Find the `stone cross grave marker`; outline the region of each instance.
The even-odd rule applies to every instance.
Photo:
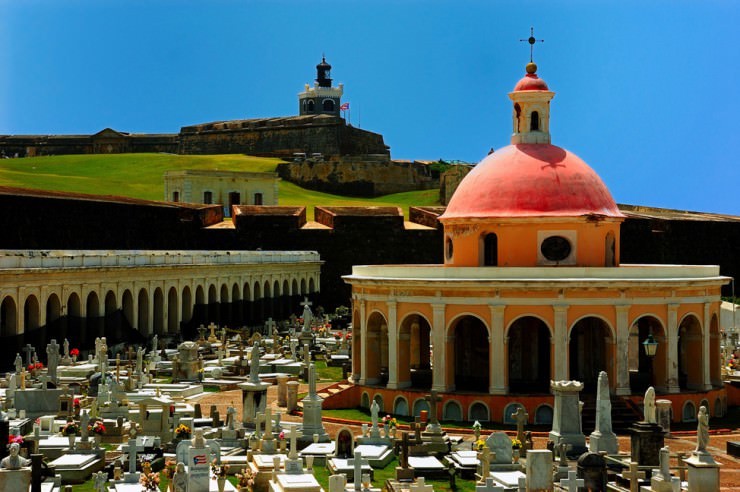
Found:
[[[623,472],[623,476],[629,480],[630,484],[630,492],[639,492],[639,481],[645,478],[645,472],[639,470],[639,462],[631,461],[629,467],[629,472]]]
[[[35,351],[35,349],[32,345],[28,344],[22,349],[25,352],[26,356],[26,366],[27,366],[31,365],[32,361],[32,355]]]
[[[400,466],[405,469],[409,468],[408,467],[409,438],[408,432],[403,431],[402,435],[401,452],[400,462]]]
[[[360,491],[362,487],[362,456],[361,451],[355,450],[354,455],[354,463],[353,461],[354,469],[354,488],[356,491]]]
[[[57,375],[57,368],[59,361],[60,354],[59,353],[60,346],[57,343],[55,339],[51,339],[51,343],[48,344],[46,349],[47,353],[47,373],[51,379],[52,382],[56,383]]]
[[[205,334],[207,330],[204,325],[201,324],[197,329],[197,330],[199,334],[199,341],[205,341]]]
[[[267,336],[271,335],[276,325],[276,323],[270,316],[265,323],[264,328],[264,334]]]
[[[129,468],[129,473],[134,474],[136,471],[136,466],[137,460],[136,456],[137,452],[136,439],[129,439],[128,444],[123,447],[123,451],[128,452]]]
[[[410,484],[409,488],[410,492],[434,492],[433,486],[426,484],[423,475],[417,478],[415,483]],[[503,492],[502,488],[501,491],[496,492]]]
[[[481,483],[487,478],[490,471],[490,459],[491,461],[490,453],[490,449],[485,445],[482,450],[477,453],[477,457],[480,463],[480,467]]]
[[[492,477],[486,477],[484,485],[476,485],[476,492],[503,492],[506,490],[501,486],[496,484]]]
[[[210,331],[208,339],[208,342],[214,343],[219,339],[216,337],[215,330],[217,329],[217,325],[216,325],[212,322],[207,326]]]
[[[424,399],[428,402],[429,406],[429,415],[430,425],[439,425],[437,414],[437,408],[436,406],[437,402],[441,402],[442,398],[438,395],[436,391],[431,391],[431,394],[424,397]]]
[[[517,429],[517,434],[516,438],[522,443],[524,443],[524,428],[528,421],[529,415],[523,407],[518,407],[517,411],[514,413],[512,415],[516,423]]]
[[[579,488],[583,488],[586,480],[577,478],[577,472],[573,470],[569,470],[567,479],[560,479],[560,487],[570,492],[578,492]]]
[[[297,459],[298,455],[297,450],[297,428],[295,425],[291,427],[290,434],[290,451],[288,457],[290,459]]]

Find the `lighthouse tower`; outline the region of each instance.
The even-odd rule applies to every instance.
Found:
[[[343,93],[343,84],[339,84],[336,88],[332,86],[331,71],[331,66],[322,56],[322,61],[316,66],[317,76],[313,88],[306,84],[303,92],[299,93],[299,115],[319,115],[324,114],[336,116],[340,116],[341,97]]]

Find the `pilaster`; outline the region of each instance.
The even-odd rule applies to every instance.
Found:
[[[711,311],[710,313],[711,303],[705,301],[704,306],[702,329],[702,372],[703,390],[706,391],[712,389],[711,372],[710,368],[711,358],[710,354],[711,348]]]
[[[665,391],[669,393],[676,393],[680,392],[678,380],[678,348],[677,344],[678,340],[678,313],[679,303],[670,303],[668,306],[666,351],[666,372]],[[659,382],[656,381],[656,386],[659,386]]]
[[[629,311],[631,306],[627,305],[615,305],[616,315],[616,387],[615,391],[617,395],[630,395],[629,370],[629,362],[628,345],[630,328],[629,321]]]
[[[388,347],[388,368],[389,374],[387,386],[388,389],[398,389],[398,342],[399,344],[397,321],[397,302],[393,301],[387,301],[388,317],[388,338],[389,342]]]
[[[565,304],[553,305],[554,317],[554,337],[555,341],[554,346],[554,381],[563,381],[568,380],[568,340],[567,311],[569,306]]]
[[[504,318],[506,306],[502,305],[490,305],[491,323],[491,341],[489,345],[489,394],[506,394],[508,390],[506,383],[505,374],[504,339]]]
[[[432,390],[440,392],[446,391],[445,374],[446,376],[445,367],[446,345],[445,341],[446,337],[445,328],[445,304],[432,304],[433,315],[432,326],[433,354],[432,353],[433,367],[433,379]]]
[[[367,365],[367,358],[366,349],[368,341],[367,336],[366,307],[366,303],[364,300],[360,300],[360,335],[361,333],[360,342],[360,373],[355,376],[355,381],[359,381],[360,385],[366,385]]]

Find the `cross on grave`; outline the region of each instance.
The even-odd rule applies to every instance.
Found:
[[[38,379],[41,384],[41,389],[45,390],[48,389],[48,382],[49,382],[51,378],[47,375],[42,375],[38,377]]]
[[[639,463],[634,461],[630,463],[629,468],[629,472],[625,473],[623,471],[623,476],[629,480],[630,484],[630,492],[639,492],[639,482],[641,479],[645,479],[645,472],[639,470]]]
[[[28,344],[21,350],[25,352],[26,356],[26,366],[31,365],[32,361],[32,355],[35,351],[35,349],[32,345]]]
[[[410,484],[409,488],[410,492],[434,492],[433,486],[425,484],[425,477],[421,476],[417,478],[415,483]]]
[[[217,341],[217,338],[215,334],[215,330],[217,329],[217,325],[216,325],[212,322],[208,325],[208,330],[209,328],[210,332],[208,339],[209,342],[213,342]]]
[[[197,330],[199,334],[199,341],[205,341],[205,332],[208,330],[201,324],[197,329]]]
[[[362,456],[361,452],[356,450],[354,453],[354,458],[353,462],[354,468],[354,488],[356,491],[360,491],[362,487]]]
[[[272,334],[272,330],[276,327],[276,323],[270,316],[265,323],[264,327],[265,329],[264,334],[268,336]]]
[[[134,357],[134,352],[133,347],[129,345],[128,349],[127,350],[127,358],[128,360],[132,360]]]
[[[487,477],[484,485],[476,485],[476,492],[503,492],[506,490],[501,486],[496,484],[493,478]]]
[[[438,396],[437,391],[431,391],[431,394],[424,397],[424,398],[428,403],[430,408],[429,413],[430,424],[434,425],[439,423],[437,417],[437,412],[436,403],[442,401],[442,398]]]
[[[305,297],[304,295],[304,301],[300,303],[299,303],[301,307],[308,307],[312,306],[312,302],[309,301],[308,297]]]
[[[400,461],[400,466],[405,469],[408,468],[409,437],[407,432],[404,431],[402,434],[401,452]]]
[[[137,452],[136,439],[129,439],[128,444],[123,447],[123,451],[128,453],[129,467],[129,473],[136,473],[136,466],[137,460],[136,456]]]
[[[568,470],[568,479],[560,479],[560,487],[567,490],[569,492],[577,492],[579,489],[579,487],[584,487],[585,479],[577,479],[577,472],[573,470]]]
[[[518,407],[517,411],[514,413],[512,415],[516,423],[517,429],[517,439],[523,444],[525,440],[524,435],[524,426],[527,424],[529,415],[523,407]]]
[[[488,478],[490,470],[490,460],[491,462],[490,449],[485,445],[482,450],[478,452],[476,456],[480,463],[481,474],[480,472],[481,478],[480,483],[483,483],[484,479]]]

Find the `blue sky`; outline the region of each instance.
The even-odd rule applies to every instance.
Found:
[[[420,1],[260,1],[114,0],[74,1],[0,0],[0,134],[93,133],[107,126],[121,131],[176,133],[181,126],[210,121],[296,114],[298,92],[315,77],[315,67],[324,51],[336,82],[343,82],[353,124],[383,134],[394,158],[480,160],[489,149],[508,145],[511,128],[509,92],[522,75],[529,56],[528,44],[520,42],[534,25],[536,37],[546,39],[534,49],[539,72],[557,94],[552,102],[551,127],[554,143],[577,153],[599,173],[618,202],[740,215],[738,156],[740,42],[735,28],[740,17],[740,2],[726,1]]]

